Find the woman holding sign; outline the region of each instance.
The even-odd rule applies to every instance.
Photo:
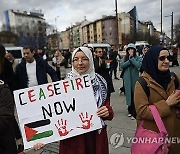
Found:
[[[60,143],[59,153],[62,154],[66,153],[71,154],[77,154],[75,153],[82,154],[108,154],[109,152],[108,145],[108,141],[106,129],[106,124],[105,126],[104,120],[112,120],[113,116],[113,111],[107,98],[107,87],[106,82],[103,77],[95,73],[94,64],[93,60],[92,53],[87,47],[80,47],[76,49],[75,49],[73,53],[72,54],[72,70],[67,76],[67,78],[71,78],[87,74],[89,73],[94,92],[94,96],[96,100],[98,108],[97,113],[98,116],[102,119],[102,123],[103,127],[101,130],[92,131],[85,134],[80,135],[64,140],[63,139]]]
[[[66,154],[64,153],[71,154],[109,154],[107,133],[106,128],[104,121],[105,120],[112,120],[114,114],[108,98],[107,97],[107,86],[106,82],[104,78],[98,74],[95,73],[94,64],[93,60],[92,53],[87,47],[80,47],[76,49],[75,49],[73,53],[72,54],[72,70],[71,72],[67,74],[67,78],[71,79],[72,78],[84,75],[89,75],[92,85],[94,93],[95,101],[96,99],[98,109],[97,111],[97,115],[101,118],[102,128],[103,129],[93,131],[83,134],[76,136],[63,140],[60,141],[59,152],[59,154]],[[79,116],[81,120],[83,123],[83,129],[86,129],[90,123],[92,119],[92,115],[90,116],[86,111],[86,115],[81,115]],[[32,147],[36,150],[37,150],[43,147],[44,145],[40,143],[39,143]],[[60,132],[63,133],[69,133],[67,132]]]

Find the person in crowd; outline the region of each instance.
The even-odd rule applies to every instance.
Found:
[[[142,72],[141,77],[143,77],[147,83],[150,92],[149,96],[147,96],[139,82],[136,82],[135,89],[135,94],[134,98],[135,106],[137,114],[137,120],[138,124],[143,118],[144,122],[143,127],[146,129],[151,130],[157,132],[159,132],[151,112],[149,108],[150,103],[151,104],[155,105],[164,123],[165,127],[167,130],[169,137],[175,137],[180,138],[180,117],[176,111],[180,109],[180,92],[175,92],[175,87],[174,80],[175,78],[171,76],[169,68],[169,61],[170,55],[167,49],[162,46],[157,45],[159,46],[154,46],[149,49],[144,58],[142,64],[143,74]],[[168,154],[177,154],[178,151],[180,151],[180,148],[179,144],[175,143],[176,144],[171,143]]]
[[[15,88],[15,78],[13,70],[12,65],[5,56],[6,54],[5,47],[2,45],[0,45],[0,80],[3,80],[5,84],[7,84],[10,90],[12,95],[13,95],[13,91]],[[20,130],[16,120],[14,116],[13,117],[13,124],[14,128],[15,136],[17,142],[18,148],[18,152],[24,151],[23,150],[24,148],[22,142],[22,138]]]
[[[4,81],[6,85],[7,83],[10,89],[12,93],[14,89],[14,74],[13,69],[11,64],[5,56],[6,55],[6,51],[4,46],[2,45],[0,45],[0,79]]]
[[[15,73],[15,78],[17,82],[16,89],[22,89],[30,87],[48,83],[47,73],[48,74],[49,74],[53,82],[58,81],[58,79],[55,71],[47,62],[37,55],[36,56],[34,48],[30,47],[24,47],[23,50],[23,54],[24,56],[20,64],[17,65]],[[37,143],[36,147],[43,147],[43,144],[39,143]]]
[[[142,45],[138,45],[136,51],[137,49],[138,56],[141,56],[143,54],[143,50],[144,46]]]
[[[41,58],[47,61],[48,59],[48,57],[44,50],[42,48],[38,48],[37,53]]]
[[[136,115],[134,103],[134,92],[135,84],[139,77],[139,70],[141,66],[142,62],[142,58],[141,57],[136,55],[136,48],[135,44],[131,43],[129,43],[127,48],[126,50],[126,54],[122,61],[121,61],[120,65],[124,72],[123,75],[123,80],[125,89],[126,101],[126,102],[128,106],[128,115],[133,121],[136,117]]]
[[[65,56],[64,56],[66,60],[65,63],[65,68],[72,68],[69,66],[71,59],[70,61],[71,57],[71,52],[68,50],[67,49]]]
[[[60,80],[65,78],[66,74],[65,66],[66,60],[59,50],[58,49],[55,53],[55,54],[52,60],[52,64],[55,68],[58,79]]]
[[[178,47],[175,45],[174,44],[172,51],[173,55],[172,56],[172,68],[174,65],[179,66],[178,59]]]
[[[98,111],[97,109],[97,114],[103,121],[106,120],[112,120],[113,116],[114,116],[112,108],[110,105],[109,99],[107,99],[107,86],[106,82],[102,76],[96,73],[95,74],[92,52],[86,47],[80,47],[76,49],[75,49],[72,54],[72,70],[71,72],[67,74],[67,78],[72,78],[78,76],[89,74],[93,88],[94,92],[94,96],[97,103]],[[97,130],[83,134],[76,136],[63,140],[60,141],[59,152],[59,154],[66,154],[64,153],[71,154],[109,154],[107,133],[105,124],[103,124],[103,129],[102,127],[101,131]],[[33,148],[36,150],[42,147],[42,144],[36,144]]]
[[[23,59],[20,64],[17,65],[15,75],[17,83],[16,89],[23,89],[25,88],[34,86],[48,83],[47,73],[48,74],[49,74],[53,82],[58,80],[55,70],[44,60],[37,55],[35,53],[34,48],[30,47],[24,47],[23,50],[23,55],[24,55]]]
[[[14,73],[16,69],[16,67],[19,63],[17,59],[15,59],[13,55],[11,54],[13,53],[7,52],[5,56],[9,61],[12,65]]]
[[[114,92],[115,92],[113,84],[112,79],[109,73],[110,67],[110,63],[108,63],[107,59],[104,58],[108,56],[105,55],[107,54],[106,51],[103,51],[102,48],[96,48],[95,52],[95,56],[94,61],[95,72],[99,74],[106,80],[107,84],[108,90],[107,94],[109,99],[110,99],[111,93]]]
[[[14,106],[13,97],[10,90],[9,89],[7,85],[6,86],[2,80],[0,80],[0,133],[1,137],[0,140],[0,153],[3,154],[18,154],[16,145],[15,138],[14,130],[12,126],[13,126],[14,112]]]
[[[141,54],[142,58],[144,58],[144,57],[147,52],[149,48],[146,46],[145,46],[142,51],[142,56]]]
[[[120,94],[124,93],[125,94],[124,82],[124,80],[122,83],[122,87],[119,88],[119,94]],[[119,63],[119,70],[121,70],[120,77],[121,78],[123,79],[124,71],[121,67],[120,64],[122,63]],[[123,51],[126,51],[127,47],[127,46],[126,44],[123,48]],[[122,60],[122,59],[121,58],[121,60]]]
[[[142,56],[141,54],[142,59],[143,59],[149,48],[146,46],[145,46],[142,51]],[[140,73],[142,73],[143,72],[142,67],[141,65],[140,69]]]
[[[109,52],[109,59],[113,61],[110,63],[110,77],[111,75],[111,78],[114,71],[114,78],[117,79],[118,79],[117,74],[118,61],[120,58],[117,50],[115,46],[116,45],[111,45],[111,50]]]

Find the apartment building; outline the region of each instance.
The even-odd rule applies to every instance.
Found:
[[[11,32],[17,35],[18,37],[18,45],[20,46],[24,46],[31,45],[29,46],[39,47],[39,46],[43,47],[47,45],[46,40],[46,25],[45,20],[43,17],[44,15],[40,10],[35,12],[26,12],[28,11],[20,12],[18,9],[17,11],[11,10],[5,10],[4,13],[3,30]]]

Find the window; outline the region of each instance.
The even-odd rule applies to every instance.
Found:
[[[38,24],[41,24],[41,21],[38,21]]]
[[[22,23],[22,19],[18,19],[18,23]]]

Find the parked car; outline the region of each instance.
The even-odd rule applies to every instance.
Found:
[[[23,47],[5,47],[6,51],[12,54],[14,57],[16,59],[20,62],[23,56]]]

